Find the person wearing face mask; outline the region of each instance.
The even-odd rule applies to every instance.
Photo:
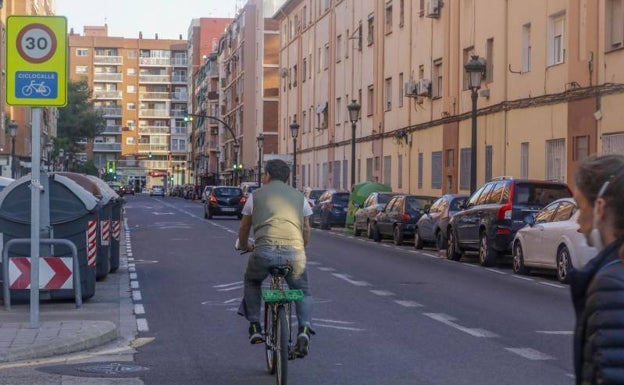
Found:
[[[573,270],[570,274],[570,284],[572,300],[576,315],[576,324],[574,334],[574,366],[577,385],[604,384],[624,384],[624,156],[620,155],[590,156],[582,162],[576,172],[574,196],[580,210],[578,224],[589,245],[598,248],[598,253],[583,269]]]

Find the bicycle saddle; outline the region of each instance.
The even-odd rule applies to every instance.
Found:
[[[292,267],[289,265],[278,265],[274,266],[271,266],[269,269],[271,275],[276,276],[285,276],[289,274],[292,270]]]

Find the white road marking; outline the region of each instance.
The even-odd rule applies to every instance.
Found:
[[[217,290],[221,292],[225,292],[229,291],[242,289],[245,286],[243,285],[238,285],[240,286],[236,286],[220,289]]]
[[[538,351],[531,348],[505,348],[505,349],[522,357],[531,360],[554,360],[554,358],[544,353]]]
[[[501,275],[507,275],[507,273],[503,271],[500,271],[496,269],[492,268],[484,268],[487,270],[492,272],[497,273]]]
[[[134,263],[128,263],[128,267],[136,267],[136,264]]]
[[[536,333],[539,333],[553,335],[573,335],[573,331],[536,331]]]
[[[239,301],[242,299],[240,298],[236,297],[238,298],[232,298],[234,299],[227,300],[222,303],[227,304]]]
[[[236,286],[240,285],[244,283],[243,281],[236,281],[238,282],[226,283],[227,284],[214,285],[213,288],[222,288],[230,286],[232,286],[236,285]]]
[[[346,324],[353,324],[354,322],[347,321],[333,320],[326,319],[312,318],[313,321],[323,322],[327,323]]]
[[[413,301],[405,300],[395,300],[394,302],[402,306],[407,307],[423,307],[423,305]]]
[[[141,315],[145,314],[144,306],[141,304],[135,304],[134,307],[134,311],[135,315]]]
[[[148,332],[149,330],[148,324],[146,319],[142,318],[137,318],[136,323],[137,321],[137,328],[139,332]]]
[[[135,272],[136,270],[137,269],[133,266],[129,267],[128,266],[128,271],[131,272]]]
[[[315,323],[314,326],[315,327],[326,328],[330,328],[342,330],[357,331],[364,331],[365,329],[350,327],[341,326],[324,324]]]
[[[528,281],[534,281],[534,279],[527,277],[525,277],[517,275],[513,275],[511,276],[517,279]]]
[[[137,290],[133,290],[132,293],[132,297],[133,301],[139,302],[137,301],[142,301],[142,297],[141,292]]]
[[[127,260],[129,262],[133,262],[134,260],[134,258],[132,257],[128,257]]]
[[[335,269],[330,267],[318,267],[319,270],[324,271],[335,271]]]
[[[139,282],[135,280],[131,280],[133,281],[130,281],[130,287],[133,289],[139,289]]]
[[[315,266],[320,265],[320,263],[315,261],[307,261],[308,266],[309,265],[311,265]]]
[[[484,338],[499,337],[495,333],[482,329],[478,329],[468,328],[451,321],[456,321],[456,319],[448,315],[441,313],[422,313],[426,316],[458,330],[471,335],[475,337]]]
[[[438,255],[436,255],[424,252],[421,252],[418,254],[422,255],[432,258],[438,259],[439,258]]]
[[[136,280],[137,278],[137,273],[135,272],[131,273],[130,272],[129,276],[131,280]]]
[[[348,275],[344,274],[333,273],[334,276],[343,280],[353,285],[358,286],[371,286],[371,284],[367,282],[363,281],[357,281],[350,279]]]
[[[376,295],[381,296],[394,296],[395,294],[389,291],[385,290],[370,290],[370,292]]]
[[[567,286],[562,286],[564,285],[557,284],[546,282],[539,282],[539,284],[552,287],[559,288],[567,288]]]

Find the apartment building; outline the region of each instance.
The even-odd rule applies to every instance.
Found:
[[[288,126],[294,121],[300,122],[298,179],[306,186],[346,189],[350,187],[351,152],[355,151],[355,181],[374,180],[389,184],[396,191],[437,195],[449,192],[467,192],[470,187],[470,160],[472,156],[472,95],[465,66],[475,54],[485,66],[477,101],[477,129],[476,133],[477,185],[499,175],[545,179],[556,179],[571,183],[574,170],[579,161],[593,153],[624,152],[624,130],[618,122],[622,121],[622,101],[624,8],[621,0],[513,0],[496,2],[484,0],[445,1],[431,0],[288,0],[274,15],[280,27],[280,68],[279,153],[293,152]],[[351,146],[352,129],[347,106],[353,99],[362,107],[355,126],[356,147]]]
[[[31,108],[23,106],[7,106],[6,101],[6,87],[4,75],[0,79],[0,103],[3,107],[0,111],[0,176],[7,177],[19,177],[31,172],[31,154],[33,140],[31,126]],[[53,0],[5,0],[0,3],[0,26],[5,36],[7,16],[15,15],[38,16],[50,16],[55,14],[55,5]],[[42,124],[40,140],[41,146],[41,152],[40,156],[45,165],[49,165],[52,139],[57,136],[57,109],[53,107],[40,107]],[[0,42],[0,49],[2,53],[6,52],[6,42],[4,38]],[[0,68],[4,74],[6,60],[3,53],[3,59],[0,63]],[[16,127],[15,136],[11,136],[10,126]]]
[[[185,120],[188,102],[188,45],[181,35],[178,40],[159,39],[157,34],[152,38],[145,38],[140,32],[138,38],[114,37],[108,35],[108,27],[104,26],[85,26],[83,35],[69,31],[69,79],[76,80],[86,77],[93,92],[94,107],[101,112],[106,122],[104,130],[87,146],[88,157],[92,158],[96,167],[103,169],[108,161],[115,161],[118,178],[139,188],[161,185],[181,184],[186,180],[188,129]]]

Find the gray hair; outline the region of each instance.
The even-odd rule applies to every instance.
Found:
[[[265,172],[270,175],[271,179],[278,180],[283,182],[287,182],[290,176],[290,168],[286,162],[282,160],[278,159],[273,159],[268,161],[265,165]]]

